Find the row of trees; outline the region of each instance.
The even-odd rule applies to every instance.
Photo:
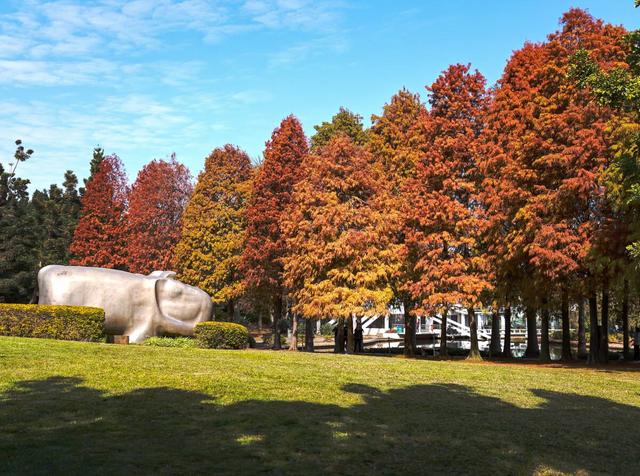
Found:
[[[446,354],[446,315],[453,305],[466,307],[471,317],[471,357],[478,357],[476,309],[505,315],[507,337],[501,350],[498,332],[493,332],[492,354],[510,355],[510,318],[514,305],[525,310],[529,334],[527,355],[549,360],[549,316],[558,312],[563,324],[563,358],[571,359],[569,311],[572,302],[578,306],[580,336],[590,335],[589,361],[607,361],[610,301],[620,304],[626,357],[629,353],[629,308],[638,288],[636,268],[639,200],[637,79],[640,44],[637,34],[595,19],[582,10],[572,9],[563,16],[560,29],[541,43],[528,43],[512,55],[495,87],[488,89],[484,76],[467,65],[452,65],[428,88],[427,104],[408,90],[398,91],[365,130],[360,117],[343,108],[308,140],[294,115],[284,119],[267,142],[262,163],[254,168],[247,154],[231,144],[212,151],[192,193],[188,169],[174,161],[154,161],[143,168],[130,190],[119,158],[97,154],[85,190],[75,195],[82,205],[72,242],[59,262],[119,268],[137,272],[174,268],[180,279],[205,289],[230,319],[242,312],[271,313],[274,323],[274,347],[280,348],[279,320],[291,316],[295,350],[298,318],[307,319],[305,346],[312,351],[312,321],[329,317],[348,322],[348,350],[353,351],[353,318],[384,313],[390,303],[401,304],[405,313],[405,354],[415,354],[415,315],[442,315],[441,353]],[[69,175],[69,190],[46,194],[47,200],[71,202],[75,185]],[[67,225],[50,225],[67,230],[61,243],[68,243],[74,214],[69,212]],[[542,345],[537,344],[537,315],[541,321]],[[16,191],[25,185],[8,173]],[[59,249],[52,241],[40,250]]]
[[[527,355],[549,360],[549,315],[558,311],[563,325],[563,358],[571,359],[569,313],[570,303],[578,303],[581,327],[585,320],[584,303],[589,302],[590,361],[607,361],[610,300],[620,301],[626,356],[628,352],[629,302],[631,290],[636,289],[635,268],[625,247],[632,242],[633,222],[613,198],[615,191],[628,188],[619,174],[619,137],[612,132],[619,121],[638,123],[622,109],[598,101],[587,80],[576,80],[581,55],[603,71],[629,71],[638,53],[623,27],[608,25],[575,8],[563,16],[560,29],[543,42],[527,44],[513,54],[495,88],[487,90],[485,78],[467,65],[451,65],[428,89],[428,107],[416,95],[401,89],[365,131],[359,118],[345,109],[319,127],[309,142],[295,116],[285,118],[266,145],[263,162],[254,173],[251,193],[245,193],[248,176],[240,167],[230,176],[227,171],[205,170],[199,181],[227,182],[226,195],[197,191],[209,196],[200,213],[224,202],[222,217],[234,210],[234,230],[224,265],[220,264],[225,279],[209,292],[228,287],[235,291],[225,295],[230,304],[240,296],[260,296],[258,302],[267,303],[276,323],[288,311],[293,317],[294,330],[298,316],[309,320],[331,317],[349,322],[349,345],[353,318],[382,313],[391,302],[402,303],[406,317],[405,350],[408,355],[415,353],[414,324],[416,315],[440,313],[444,318],[453,304],[469,308],[472,332],[472,356],[478,356],[475,310],[481,308],[510,317],[514,305],[525,309],[530,335]],[[213,247],[205,242],[192,241],[182,252],[204,257]],[[197,272],[183,260],[176,264],[184,279]],[[213,153],[227,155],[229,164],[237,150],[229,147]],[[542,324],[541,347],[535,337],[538,314]],[[224,223],[214,236],[226,243]],[[510,356],[509,338],[500,352]],[[245,226],[243,244],[237,231]]]

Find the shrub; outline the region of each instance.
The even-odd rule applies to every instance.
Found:
[[[20,337],[28,337],[83,341],[103,341],[105,336],[104,329],[105,314],[102,309],[89,307],[75,306],[44,305],[26,304],[0,304],[0,335]]]
[[[194,348],[198,347],[198,343],[195,339],[188,337],[148,337],[143,343],[143,345],[148,346],[166,347],[179,348]]]
[[[195,336],[199,346],[204,348],[227,349],[242,349],[246,348],[249,342],[249,334],[247,328],[238,324],[227,322],[214,322],[210,321],[197,324],[195,327]]]

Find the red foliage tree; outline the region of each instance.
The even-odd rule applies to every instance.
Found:
[[[266,145],[263,161],[254,180],[252,196],[247,211],[247,221],[246,244],[242,261],[242,266],[247,286],[249,290],[270,300],[273,306],[274,326],[274,348],[280,348],[280,338],[277,324],[283,313],[283,269],[282,258],[287,250],[281,227],[284,215],[291,202],[292,193],[299,176],[300,165],[310,149],[301,124],[297,118],[291,115],[285,118],[275,130]]]
[[[127,184],[127,178],[121,161],[117,155],[112,155],[103,158],[97,171],[86,185],[86,189],[81,201],[80,219],[76,228],[70,250],[73,256],[69,263],[75,265],[101,267],[119,269],[126,269],[127,265],[124,237],[124,214],[126,210],[128,189]]]
[[[175,246],[180,237],[182,215],[193,189],[189,170],[172,156],[170,161],[153,160],[141,169],[129,194],[129,204],[125,222],[126,247],[125,251],[129,270],[133,272],[147,274],[155,270],[167,270],[171,265]]]
[[[469,65],[452,65],[429,87],[431,107],[426,125],[427,147],[424,158],[418,162],[416,179],[410,180],[407,186],[414,199],[405,211],[410,218],[406,240],[418,272],[409,284],[413,297],[424,312],[442,312],[442,328],[441,352],[446,354],[446,314],[451,305],[461,305],[469,309],[472,344],[470,357],[479,357],[474,307],[478,305],[482,294],[490,285],[486,277],[486,268],[480,240],[483,227],[482,211],[478,202],[479,177],[477,163],[481,151],[480,140],[488,104],[484,78],[478,71],[470,72]]]
[[[570,294],[581,295],[581,278],[589,274],[588,263],[601,228],[607,219],[603,188],[598,181],[609,160],[606,128],[611,112],[592,101],[587,91],[580,91],[568,77],[570,59],[580,48],[589,51],[594,59],[605,66],[624,60],[624,49],[621,41],[624,29],[605,24],[579,9],[572,9],[563,16],[560,30],[552,35],[542,45],[527,45],[512,57],[497,88],[490,127],[493,144],[498,153],[488,160],[485,198],[491,211],[496,213],[493,228],[503,235],[508,247],[500,249],[500,245],[491,252],[509,269],[519,269],[520,294],[531,302],[534,296],[556,288],[563,318],[563,358],[570,359],[568,308]],[[543,358],[548,359],[548,340],[543,332]],[[545,295],[541,300],[545,307],[550,299]]]

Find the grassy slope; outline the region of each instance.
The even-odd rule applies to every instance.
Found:
[[[640,474],[638,429],[640,424],[640,373],[449,362],[413,361],[395,358],[297,354],[260,351],[218,351],[90,344],[29,339],[0,338],[0,473],[50,472],[83,473],[90,467],[92,473],[158,472],[257,473],[418,473],[529,474],[540,471]]]

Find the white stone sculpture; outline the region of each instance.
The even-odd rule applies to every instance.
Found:
[[[73,305],[97,307],[105,310],[105,329],[108,334],[129,336],[129,342],[142,342],[146,337],[166,335],[193,335],[195,325],[200,322],[210,320],[212,316],[212,302],[209,295],[198,288],[183,283],[172,278],[176,273],[165,271],[154,271],[148,276],[110,269],[73,266],[50,265],[41,269],[38,274],[39,304]]]

